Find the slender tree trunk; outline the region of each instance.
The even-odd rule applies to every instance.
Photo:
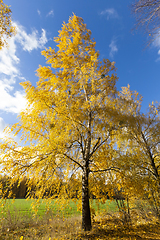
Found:
[[[89,163],[91,144],[91,111],[89,111],[88,114],[88,124],[87,128],[88,128],[87,134],[87,138],[86,140],[84,153],[83,158],[83,162],[82,179],[82,229],[85,231],[90,231],[92,227],[91,224],[91,217],[89,199]],[[87,100],[87,97],[86,98]]]
[[[90,231],[92,227],[91,224],[91,217],[89,201],[89,184],[88,179],[89,173],[88,166],[88,162],[86,162],[84,169],[83,167],[82,178],[82,229],[85,231]]]

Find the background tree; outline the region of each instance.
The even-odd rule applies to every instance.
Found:
[[[160,204],[159,200],[160,194],[160,173],[159,169],[160,163],[160,154],[159,150],[160,138],[160,118],[159,120],[160,107],[153,103],[149,106],[149,110],[146,115],[142,115],[137,118],[136,125],[134,129],[130,133],[133,140],[133,136],[135,141],[132,141],[132,149],[136,149],[136,156],[132,153],[135,163],[137,164],[136,168],[136,172],[140,174],[144,185],[143,189],[146,196],[153,207],[158,217],[160,217],[160,210],[159,208]]]
[[[154,209],[158,217],[160,216],[159,202],[160,192],[160,172],[159,168],[160,164],[160,150],[159,146],[160,142],[160,120],[159,116],[160,112],[160,108],[159,104],[150,103],[148,110],[146,114],[141,113],[141,97],[138,97],[138,93],[130,91],[130,88],[123,88],[122,95],[128,102],[128,107],[122,111],[128,112],[128,116],[131,115],[132,121],[128,122],[124,119],[119,130],[119,137],[117,130],[116,141],[118,146],[117,151],[118,155],[116,164],[121,170],[126,187],[123,188],[128,189],[128,194],[130,195],[134,194],[138,197],[142,198],[146,198]]]
[[[6,45],[7,44],[6,40],[9,36],[10,38],[14,33],[15,35],[15,29],[12,24],[11,17],[11,11],[10,7],[6,5],[3,1],[4,0],[0,0],[0,49]]]
[[[154,40],[158,35],[159,37],[160,21],[160,1],[158,0],[136,0],[134,4],[132,6],[132,10],[136,18],[137,22],[137,27],[143,27],[147,33],[151,36],[152,40]]]
[[[99,60],[99,54],[95,48],[95,43],[91,38],[91,31],[87,29],[82,19],[74,15],[70,18],[68,24],[64,23],[58,37],[54,39],[57,45],[57,50],[50,48],[42,52],[51,66],[40,66],[37,72],[39,79],[35,88],[30,82],[21,83],[26,93],[26,97],[28,101],[28,105],[26,109],[20,113],[19,122],[11,127],[11,131],[17,134],[21,134],[21,139],[26,141],[26,145],[22,147],[15,142],[7,140],[1,145],[2,157],[2,171],[9,175],[14,179],[19,179],[25,174],[30,180],[29,185],[31,181],[31,176],[34,176],[34,181],[36,188],[34,195],[39,198],[45,195],[46,189],[51,189],[56,186],[56,192],[62,198],[67,198],[66,190],[67,184],[61,184],[60,178],[67,182],[71,176],[75,175],[75,178],[81,178],[82,189],[79,195],[82,199],[82,228],[85,230],[91,230],[91,219],[89,199],[89,174],[95,174],[102,173],[108,170],[115,170],[114,161],[109,167],[106,148],[112,150],[110,137],[115,126],[119,123],[122,113],[120,109],[116,87],[117,75],[111,72],[115,70],[114,63],[104,59],[103,62]]]

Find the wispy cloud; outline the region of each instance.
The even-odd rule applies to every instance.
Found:
[[[160,61],[160,31],[158,31],[157,36],[155,38],[154,42],[152,44],[154,48],[155,46],[158,50],[158,52],[157,52],[159,56],[156,60],[157,61],[155,62]]]
[[[116,41],[114,40],[112,40],[109,46],[110,50],[109,56],[112,58],[113,58],[115,53],[118,52],[118,48],[116,44]]]
[[[49,13],[45,16],[49,17],[47,16],[52,16],[53,18],[54,14],[54,10],[53,10],[49,11]]]
[[[38,9],[37,8],[37,12],[39,16],[41,15],[41,11]]]
[[[7,112],[14,113],[19,113],[26,105],[25,93],[22,91],[15,90],[15,85],[18,79],[24,79],[21,74],[19,68],[20,60],[17,56],[17,49],[18,45],[21,46],[24,51],[26,51],[30,52],[34,50],[44,48],[44,47],[48,40],[46,36],[46,32],[43,28],[41,34],[39,34],[37,30],[33,30],[29,35],[22,26],[18,24],[15,24],[17,31],[17,35],[8,40],[8,43],[9,47],[7,48],[3,48],[0,52],[0,110]]]
[[[23,48],[23,50],[31,52],[32,50],[40,48],[44,48],[44,46],[47,42],[48,40],[46,36],[46,32],[43,28],[42,31],[41,36],[39,36],[39,34],[37,30],[32,30],[32,32],[31,34],[27,34],[23,27],[19,25],[17,25],[18,34],[15,36],[15,40],[21,44]]]
[[[119,18],[117,11],[113,8],[109,8],[107,9],[106,9],[100,12],[100,15],[105,15],[107,18],[107,20],[115,18]]]

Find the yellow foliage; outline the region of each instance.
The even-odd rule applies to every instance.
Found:
[[[114,63],[111,63],[108,59],[104,59],[102,63],[99,59],[99,54],[95,48],[95,42],[91,38],[91,31],[88,30],[82,19],[73,14],[69,19],[68,23],[64,23],[58,37],[53,39],[57,44],[58,50],[49,48],[42,52],[50,66],[39,66],[37,73],[39,80],[35,88],[29,81],[21,84],[25,90],[28,103],[27,108],[19,114],[19,122],[11,127],[10,131],[16,135],[21,134],[22,146],[9,139],[1,143],[2,161],[2,171],[9,175],[14,179],[19,179],[21,175],[27,176],[28,182],[28,196],[33,196],[39,198],[47,195],[53,197],[57,195],[62,199],[70,197],[71,189],[75,189],[73,185],[66,184],[68,181],[74,179],[71,183],[75,183],[77,179],[82,179],[82,190],[77,192],[77,195],[89,203],[89,183],[88,181],[90,172],[105,171],[109,165],[106,155],[103,154],[102,147],[108,149],[110,134],[114,126],[119,122],[119,117],[123,114],[119,111],[118,100],[118,96],[116,86],[117,77],[115,73]],[[31,192],[31,187],[34,181],[35,191]],[[84,209],[82,206],[82,216]]]
[[[4,0],[0,0],[0,50],[3,47],[7,44],[6,40],[9,36],[10,37],[15,34],[15,29],[12,24],[11,17],[11,11],[10,7],[6,5],[3,1]]]
[[[110,196],[114,196],[115,192],[123,189],[124,196],[132,196],[137,191],[139,193],[141,188],[146,188],[147,176],[144,182],[141,174],[137,174],[137,168],[140,172],[143,166],[147,168],[146,159],[149,155],[143,138],[142,131],[147,131],[147,125],[150,129],[151,143],[153,139],[158,139],[156,131],[151,127],[152,120],[151,115],[157,116],[159,112],[152,103],[150,110],[150,115],[147,119],[140,111],[142,98],[137,92],[130,91],[130,86],[122,88],[121,92],[117,92],[116,85],[117,77],[115,73],[115,68],[114,63],[105,58],[102,63],[99,58],[99,54],[95,47],[95,42],[91,38],[91,31],[88,30],[82,19],[73,14],[69,19],[68,23],[64,23],[57,38],[53,38],[57,45],[58,50],[49,48],[41,52],[44,55],[49,66],[39,66],[37,73],[39,80],[35,88],[29,81],[21,83],[26,93],[26,98],[28,102],[27,108],[19,114],[19,122],[13,125],[9,130],[16,135],[21,136],[22,144],[20,145],[11,139],[7,139],[0,143],[2,172],[12,177],[12,181],[19,180],[23,174],[28,178],[28,197],[45,198],[55,198],[59,197],[61,204],[65,207],[64,200],[74,197],[82,198],[82,215],[85,215],[88,208],[84,209],[87,203],[89,206],[89,193],[95,196],[105,202],[107,189],[110,189]],[[158,167],[159,156],[154,157]],[[156,130],[160,131],[158,124]],[[155,148],[153,152],[157,153]],[[32,187],[34,184],[34,192]]]

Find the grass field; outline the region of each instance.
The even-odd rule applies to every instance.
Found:
[[[123,226],[120,216],[118,214],[118,210],[114,201],[107,200],[104,204],[100,203],[98,206],[95,200],[92,201],[91,208],[95,208],[95,212],[94,219],[92,215],[92,230],[89,232],[83,232],[81,229],[81,212],[77,210],[76,202],[70,200],[61,207],[60,200],[52,200],[49,205],[50,210],[46,208],[46,203],[41,200],[38,207],[37,216],[32,211],[32,204],[36,202],[33,200],[15,199],[14,202],[11,200],[7,200],[5,207],[0,209],[0,240],[48,240],[65,239],[78,240],[82,239],[91,240],[105,239],[109,240],[116,239],[133,240],[137,239],[148,240],[160,240],[160,225],[157,219],[150,211],[150,209],[146,215],[141,209],[136,209],[137,212],[132,215],[132,225],[128,227]]]
[[[36,208],[37,208],[37,215],[41,217],[42,216],[47,212],[47,208],[50,211],[52,211],[53,215],[68,216],[76,215],[80,215],[82,213],[77,208],[78,201],[69,200],[66,205],[66,203],[62,204],[60,200],[53,200],[49,203],[47,205],[47,202],[43,200],[40,200]],[[32,211],[32,207],[35,203],[36,205],[36,200],[28,199],[29,200],[23,199],[17,199],[11,200],[13,199],[7,199],[6,202],[5,207],[3,213],[2,212],[2,208],[0,208],[0,216],[4,215],[8,213],[8,211],[13,215],[17,213],[30,217],[34,214],[34,211]],[[115,201],[113,201],[107,200],[105,204],[100,203],[95,200],[91,200],[91,209],[95,209],[95,213],[101,213],[105,211],[113,212],[117,211],[117,207]]]

